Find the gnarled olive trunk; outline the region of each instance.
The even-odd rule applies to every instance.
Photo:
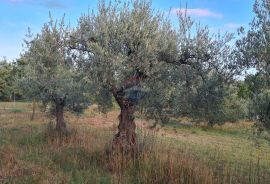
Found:
[[[135,129],[136,129],[136,125],[134,119],[135,119],[134,114],[134,105],[125,100],[121,99],[122,100],[117,99],[119,106],[120,104],[121,111],[119,116],[119,120],[118,133],[114,136],[112,144],[113,149],[116,150],[126,153],[136,153],[137,151],[137,143]]]
[[[61,104],[56,104],[56,130],[61,133],[65,133],[67,131],[66,122],[64,120],[64,106]]]
[[[33,121],[35,116],[36,108],[36,100],[33,100],[32,105],[32,114],[30,120]]]

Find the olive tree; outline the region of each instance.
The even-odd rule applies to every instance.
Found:
[[[252,112],[253,118],[257,121],[257,125],[259,125],[269,130],[270,122],[270,106],[269,95],[270,87],[269,89],[270,79],[270,19],[270,2],[267,0],[256,0],[253,10],[254,10],[255,16],[253,20],[250,24],[250,29],[246,32],[242,27],[239,31],[243,34],[243,37],[237,41],[237,56],[240,64],[244,66],[248,69],[251,68],[255,68],[257,73],[253,77],[249,76],[246,80],[251,92],[250,96],[252,103],[250,112]]]
[[[107,4],[103,1],[100,2],[97,11],[84,15],[80,18],[77,30],[72,36],[71,44],[71,48],[75,49],[80,52],[84,59],[83,63],[79,64],[96,83],[99,89],[105,90],[107,95],[113,97],[121,109],[119,120],[118,132],[114,137],[112,144],[113,148],[119,148],[124,151],[137,150],[134,116],[138,102],[142,100],[147,94],[151,96],[151,92],[162,86],[169,86],[169,83],[164,85],[166,76],[171,78],[174,72],[180,72],[185,70],[186,66],[193,69],[197,73],[201,72],[205,68],[210,68],[219,72],[226,70],[234,70],[229,63],[225,63],[230,59],[224,60],[220,60],[222,55],[226,55],[226,43],[231,40],[229,36],[210,36],[209,30],[196,24],[185,14],[179,14],[179,28],[175,29],[168,20],[164,18],[163,14],[152,9],[150,1],[138,0],[122,3],[118,1]],[[152,84],[161,79],[160,84],[156,82],[156,88]],[[110,104],[112,98],[107,98]],[[157,96],[156,101],[162,100]],[[181,79],[179,83],[184,83]]]
[[[191,106],[191,110],[190,117],[194,118],[197,121],[203,121],[207,122],[208,126],[212,127],[216,124],[222,124],[226,122],[235,122],[239,120],[247,117],[247,105],[248,101],[239,97],[237,93],[237,88],[234,80],[229,82],[225,81],[222,77],[213,73],[205,79],[196,89],[195,93],[192,96],[190,102]]]
[[[203,80],[203,81],[201,85],[197,87],[196,92],[193,96],[191,101],[192,107],[191,117],[192,117],[199,120],[203,120],[207,122],[209,126],[213,127],[212,126],[217,123],[221,123],[225,121],[223,104],[224,102],[225,96],[227,96],[227,91],[220,77],[213,75],[207,77],[207,79]]]
[[[97,13],[92,13],[81,17],[79,21],[79,28],[74,36],[73,48],[78,49],[81,53],[85,55],[85,61],[84,68],[92,78],[96,80],[100,89],[109,96],[113,97],[119,106],[121,110],[119,117],[119,132],[114,136],[113,143],[113,148],[119,148],[124,151],[136,151],[137,147],[134,118],[135,106],[140,97],[140,88],[142,88],[147,78],[153,74],[161,66],[158,52],[169,45],[166,42],[162,43],[163,35],[168,34],[174,36],[169,31],[171,25],[164,21],[161,14],[155,14],[151,8],[151,3],[140,1],[135,1],[131,3],[121,4],[118,2],[111,3],[107,6],[104,2],[100,2]],[[165,32],[164,26],[167,26],[169,32]],[[107,103],[111,103],[112,98],[108,98]],[[172,42],[171,47],[175,44]],[[164,29],[163,33],[160,29]]]
[[[50,104],[54,109],[52,111],[56,118],[56,130],[62,133],[67,131],[66,123],[64,119],[64,110],[70,110],[73,112],[80,112],[87,106],[88,100],[85,95],[85,87],[84,81],[80,74],[76,68],[72,52],[67,48],[69,30],[64,23],[64,19],[59,22],[55,21],[51,18],[49,22],[44,24],[40,33],[35,36],[28,34],[28,41],[26,41],[26,51],[21,58],[25,60],[24,73],[19,82],[21,87],[28,98],[40,101],[45,105]]]

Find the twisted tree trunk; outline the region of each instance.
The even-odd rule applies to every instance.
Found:
[[[136,129],[135,119],[134,115],[135,109],[135,105],[138,100],[133,98],[128,95],[127,94],[127,90],[131,90],[134,87],[138,86],[141,81],[146,78],[146,75],[142,72],[137,69],[135,72],[135,75],[129,78],[124,82],[123,86],[119,89],[112,83],[108,79],[111,90],[111,91],[116,101],[120,107],[121,111],[119,116],[119,121],[118,132],[114,137],[112,142],[112,146],[113,150],[116,150],[126,154],[128,153],[135,154],[138,152],[138,148],[135,129]]]
[[[135,119],[134,114],[134,105],[126,100],[124,99],[117,99],[118,104],[120,105],[121,111],[119,116],[119,120],[118,133],[114,136],[112,144],[113,150],[121,151],[123,153],[136,153],[137,151],[137,142],[135,128],[136,130],[136,125],[134,119]]]
[[[66,122],[64,120],[64,106],[61,104],[56,104],[56,130],[60,133],[65,133],[67,131]]]
[[[36,100],[33,100],[32,105],[32,110],[31,121],[33,121],[35,116],[36,108]]]

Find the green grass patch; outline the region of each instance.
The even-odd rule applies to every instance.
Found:
[[[69,182],[69,184],[83,184],[87,183],[104,184],[113,184],[111,177],[108,175],[107,177],[105,173],[99,172],[94,168],[93,169],[93,170],[80,171],[76,171],[72,172],[72,176]]]
[[[30,145],[32,146],[42,144],[44,142],[44,138],[43,137],[39,135],[34,135],[36,136],[24,137],[19,141],[20,146],[21,145]]]
[[[17,108],[16,108],[9,109],[10,112],[15,113],[20,113],[26,111],[23,109]]]

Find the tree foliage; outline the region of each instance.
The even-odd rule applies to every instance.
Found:
[[[258,73],[253,76],[248,76],[245,81],[250,91],[249,95],[251,100],[250,108],[251,116],[256,120],[259,127],[263,127],[269,131],[270,121],[270,104],[269,95],[270,73],[270,13],[270,6],[269,1],[265,0],[257,0],[254,5],[254,10],[255,16],[253,20],[250,24],[250,29],[245,33],[243,29],[239,30],[244,34],[243,38],[237,41],[238,53],[238,58],[241,64],[247,67],[255,67]]]
[[[8,62],[5,60],[1,61],[0,62],[0,99],[3,100],[13,100],[17,98],[21,98],[21,95],[20,90],[16,84],[16,78],[20,71],[18,70],[18,66],[16,62]]]

